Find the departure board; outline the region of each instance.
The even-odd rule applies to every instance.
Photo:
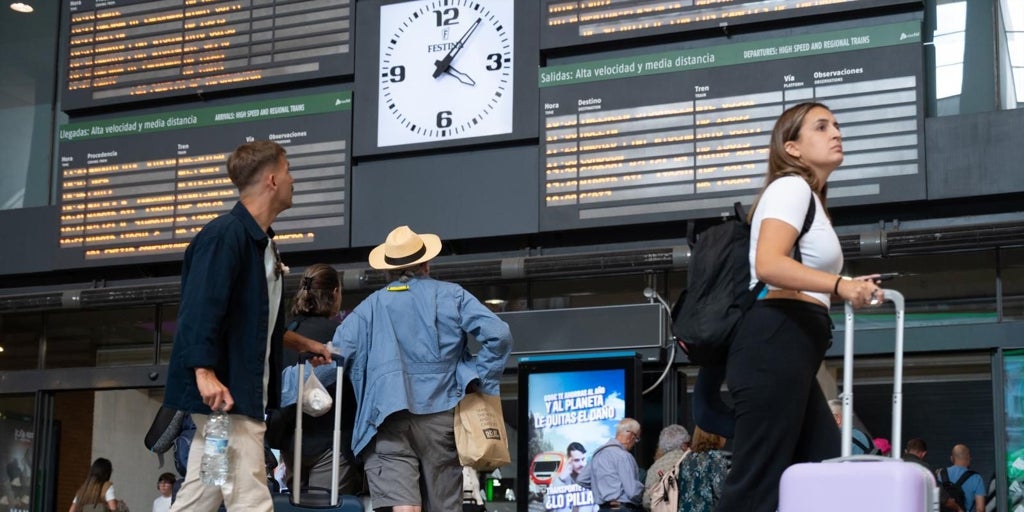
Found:
[[[544,0],[542,17],[541,48],[546,49],[675,32],[720,28],[727,34],[731,25],[786,19],[802,16],[866,9],[888,5],[917,3],[921,1],[901,0],[624,0],[582,0],[578,1]]]
[[[348,74],[352,73],[351,39],[353,20],[350,0],[65,0],[67,11],[62,49],[67,61],[61,108],[70,111],[97,106],[133,102],[151,98],[200,94],[211,91]]]
[[[923,91],[920,22],[909,22],[549,67],[540,70],[543,157],[541,226],[544,230],[716,216],[728,211],[737,199],[749,205],[764,182],[769,138],[775,120],[786,107],[805,101],[820,101],[832,108],[842,128],[845,163],[829,178],[829,205],[865,204],[925,198],[925,178],[919,166],[923,153]]]
[[[195,109],[64,125],[59,128],[60,223],[59,256],[65,266],[92,261],[109,265],[114,258],[178,259],[193,236],[209,221],[232,208],[239,195],[226,174],[226,159],[236,146],[252,140],[273,140],[285,147],[294,181],[293,207],[281,213],[273,224],[282,251],[338,248],[348,246],[347,211],[348,171],[351,116],[351,91],[340,91]]]

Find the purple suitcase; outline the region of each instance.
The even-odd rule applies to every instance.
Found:
[[[938,492],[933,475],[921,465],[902,461],[899,457],[901,444],[904,298],[898,291],[884,289],[885,299],[894,303],[896,311],[896,327],[894,389],[893,393],[892,458],[869,455],[852,456],[853,362],[854,314],[850,303],[845,304],[845,326],[843,400],[842,457],[818,463],[806,463],[793,465],[786,470],[781,478],[779,512],[861,511],[886,512],[938,512]]]

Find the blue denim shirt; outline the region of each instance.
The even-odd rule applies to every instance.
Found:
[[[346,359],[346,372],[353,384],[358,405],[352,443],[353,453],[360,453],[390,414],[404,410],[417,414],[430,414],[453,409],[462,397],[468,384],[478,379],[481,392],[498,396],[501,375],[512,348],[512,339],[508,326],[462,287],[422,276],[405,283],[395,282],[371,295],[346,317],[336,332],[333,342]],[[477,355],[470,354],[467,343],[467,333],[472,334],[483,346]]]
[[[264,367],[267,360],[267,342],[269,303],[264,254],[274,230],[265,233],[240,201],[231,211],[212,220],[194,237],[184,255],[181,283],[181,298],[173,347],[169,364],[164,404],[175,409],[204,414],[212,412],[203,402],[196,384],[194,368],[212,368],[218,378],[229,390],[235,402],[231,412],[264,421]],[[284,320],[284,307],[280,307],[275,324],[271,344],[268,407],[275,407],[279,397],[279,373]]]

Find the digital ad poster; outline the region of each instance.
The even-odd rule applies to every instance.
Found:
[[[31,484],[31,471],[34,435],[31,418],[15,417],[5,415],[0,412],[0,464],[3,464],[3,471],[0,475],[0,512],[28,512],[30,508]]]
[[[574,483],[596,450],[614,436],[616,424],[626,416],[626,371],[622,369],[602,369],[598,370],[534,373],[528,375],[528,411],[529,511],[597,512],[597,507],[591,491]]]

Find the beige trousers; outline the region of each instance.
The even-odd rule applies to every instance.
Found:
[[[208,419],[208,415],[192,414],[197,429],[190,450],[186,477],[169,512],[216,512],[223,500],[228,512],[273,512],[273,506],[268,486],[264,456],[264,436],[266,423],[241,415],[231,415],[231,434],[228,448],[229,458],[229,482],[222,487],[205,486],[200,479],[200,470],[205,442],[203,431]]]

